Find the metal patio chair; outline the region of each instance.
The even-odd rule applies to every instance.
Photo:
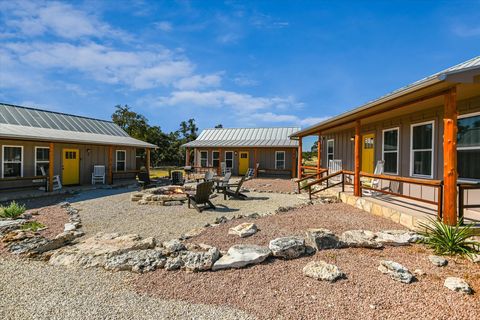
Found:
[[[98,182],[100,182],[103,184],[105,184],[105,166],[103,165],[94,165],[92,174],[91,179],[91,184],[94,185]]]

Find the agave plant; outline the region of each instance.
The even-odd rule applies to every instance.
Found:
[[[422,229],[419,233],[425,238],[422,242],[434,250],[436,254],[445,255],[457,255],[466,256],[471,258],[474,254],[477,254],[480,247],[480,242],[474,241],[472,237],[475,235],[474,224],[463,225],[463,221],[460,221],[454,226],[447,225],[440,221],[433,219],[429,219],[429,222],[420,222],[419,224]]]
[[[13,201],[6,207],[0,207],[0,217],[5,218],[10,218],[15,219],[17,218],[26,211],[26,209],[25,205],[18,204],[17,202]]]

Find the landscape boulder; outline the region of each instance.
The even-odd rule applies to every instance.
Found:
[[[169,254],[181,251],[186,250],[186,248],[185,246],[180,240],[176,239],[171,239],[173,240],[166,241],[162,243],[163,246],[168,254]]]
[[[26,221],[25,219],[0,219],[0,236],[3,234],[13,230],[19,229]]]
[[[447,265],[448,264],[448,260],[442,257],[434,255],[429,255],[428,258],[430,262],[434,265],[438,267],[442,267]]]
[[[405,267],[397,262],[391,261],[385,260],[387,261],[380,261],[380,265],[378,268],[379,271],[390,276],[392,279],[406,284],[411,283],[414,279],[414,277],[412,273]]]
[[[241,268],[253,264],[257,264],[262,262],[269,257],[272,253],[269,248],[256,245],[238,244],[230,247],[226,254],[216,261],[211,270],[216,270],[232,268]]]
[[[381,248],[384,246],[375,240],[376,236],[372,231],[364,230],[351,230],[343,232],[340,237],[340,241],[342,246],[346,247],[367,248]]]
[[[145,250],[135,250],[131,251],[118,255],[113,256],[108,258],[105,264],[105,269],[113,271],[131,271],[139,273],[145,273],[143,272],[153,271],[158,268],[163,268],[165,264],[167,259],[163,251],[159,250],[151,249],[147,249]]]
[[[299,257],[303,255],[306,250],[305,241],[302,237],[290,236],[288,237],[283,237],[271,240],[269,244],[269,248],[272,252],[273,256],[285,259],[294,259]]]
[[[320,250],[337,248],[339,245],[339,240],[337,236],[328,229],[319,228],[317,229],[306,229],[306,238],[305,240],[306,244],[314,248],[318,251]]]
[[[253,223],[243,223],[234,227],[230,228],[228,234],[232,235],[236,235],[242,238],[250,236],[256,233],[258,229],[256,225]]]
[[[345,277],[345,274],[336,266],[332,264],[328,264],[327,262],[323,261],[312,261],[307,264],[303,269],[303,274],[308,277],[315,278],[313,279],[328,281],[332,282]]]
[[[180,256],[183,261],[183,266],[186,271],[195,272],[202,271],[206,271],[212,269],[213,265],[220,257],[220,253],[218,249],[214,247],[208,246],[204,246],[202,251],[187,251]]]
[[[177,270],[183,267],[184,263],[183,259],[179,256],[175,257],[168,257],[164,266],[165,270],[171,271],[173,270]]]
[[[447,277],[444,283],[444,286],[453,291],[459,292],[467,294],[472,294],[473,292],[472,288],[469,285],[465,280],[457,277]]]
[[[423,237],[416,233],[411,231],[401,230],[383,230],[375,233],[376,238],[373,240],[384,245],[397,246],[409,245],[410,243],[414,243],[420,241]]]

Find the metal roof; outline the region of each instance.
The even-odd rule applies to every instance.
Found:
[[[96,144],[117,145],[154,148],[156,146],[131,137],[115,123],[108,121],[55,112],[25,107],[0,103],[0,137],[5,138],[50,141],[61,141],[77,143],[89,143]]]
[[[391,92],[374,100],[368,102],[361,106],[313,125],[292,134],[291,137],[297,137],[303,133],[307,133],[314,129],[351,115],[355,113],[375,106],[385,102],[420,89],[427,86],[444,81],[448,81],[450,77],[458,74],[480,69],[480,56],[478,56],[473,58],[421,79]]]
[[[284,127],[282,128],[219,128],[203,130],[196,140],[185,144],[186,147],[298,147],[298,141],[290,140],[288,136],[301,129],[297,127]]]

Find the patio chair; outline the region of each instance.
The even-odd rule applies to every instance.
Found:
[[[242,186],[245,180],[245,177],[242,177],[240,181],[238,183],[234,184],[228,184],[226,187],[224,191],[224,199],[231,198],[235,198],[241,200],[246,200],[248,197],[240,192]],[[230,189],[233,187],[236,187],[235,190]]]
[[[151,179],[150,178],[149,173],[145,171],[141,171],[137,173],[137,175],[139,184],[143,187],[141,188],[144,189],[156,187],[158,186],[159,180]]]
[[[249,168],[246,173],[245,175],[245,179],[246,181],[251,179],[254,178],[255,174],[255,169],[253,168]]]
[[[212,209],[217,209],[210,200],[210,196],[213,192],[213,187],[214,181],[207,181],[209,182],[204,182],[197,184],[196,190],[195,194],[188,194],[188,206],[190,209],[191,205],[199,212],[202,212],[203,210]]]
[[[59,190],[62,188],[62,184],[59,175],[54,175],[53,178],[53,190]],[[40,168],[42,175],[46,177],[46,180],[45,187],[40,187],[39,190],[48,190],[49,184],[49,180],[46,173],[45,168],[42,166],[40,166]]]
[[[375,178],[366,178],[361,181],[362,185],[371,188],[378,188],[379,186],[380,180]],[[377,162],[374,172],[375,175],[382,175],[384,172],[384,162],[385,161],[381,160]],[[372,196],[377,194],[378,193],[373,190],[367,189],[362,189],[362,194],[368,196]]]
[[[91,179],[91,184],[94,185],[98,182],[100,182],[103,184],[105,184],[105,166],[103,165],[94,165],[92,174]]]
[[[171,173],[171,181],[172,185],[183,185],[185,182],[183,175],[184,174],[180,171],[174,171],[172,172]]]
[[[231,172],[227,172],[223,177],[222,180],[217,181],[215,188],[217,191],[218,192],[224,192],[226,187],[228,186],[230,178],[231,178]]]
[[[211,171],[207,171],[205,174],[204,178],[203,178],[205,182],[209,181],[213,181],[214,175],[215,174]]]
[[[328,167],[328,175],[338,172],[342,170],[343,170],[342,164],[342,160],[337,160],[329,160]],[[339,175],[329,179],[329,183],[335,183],[340,182],[342,178],[341,175]]]
[[[221,162],[221,175],[224,176],[228,173],[231,173],[231,168],[227,168],[226,166],[226,162]]]

